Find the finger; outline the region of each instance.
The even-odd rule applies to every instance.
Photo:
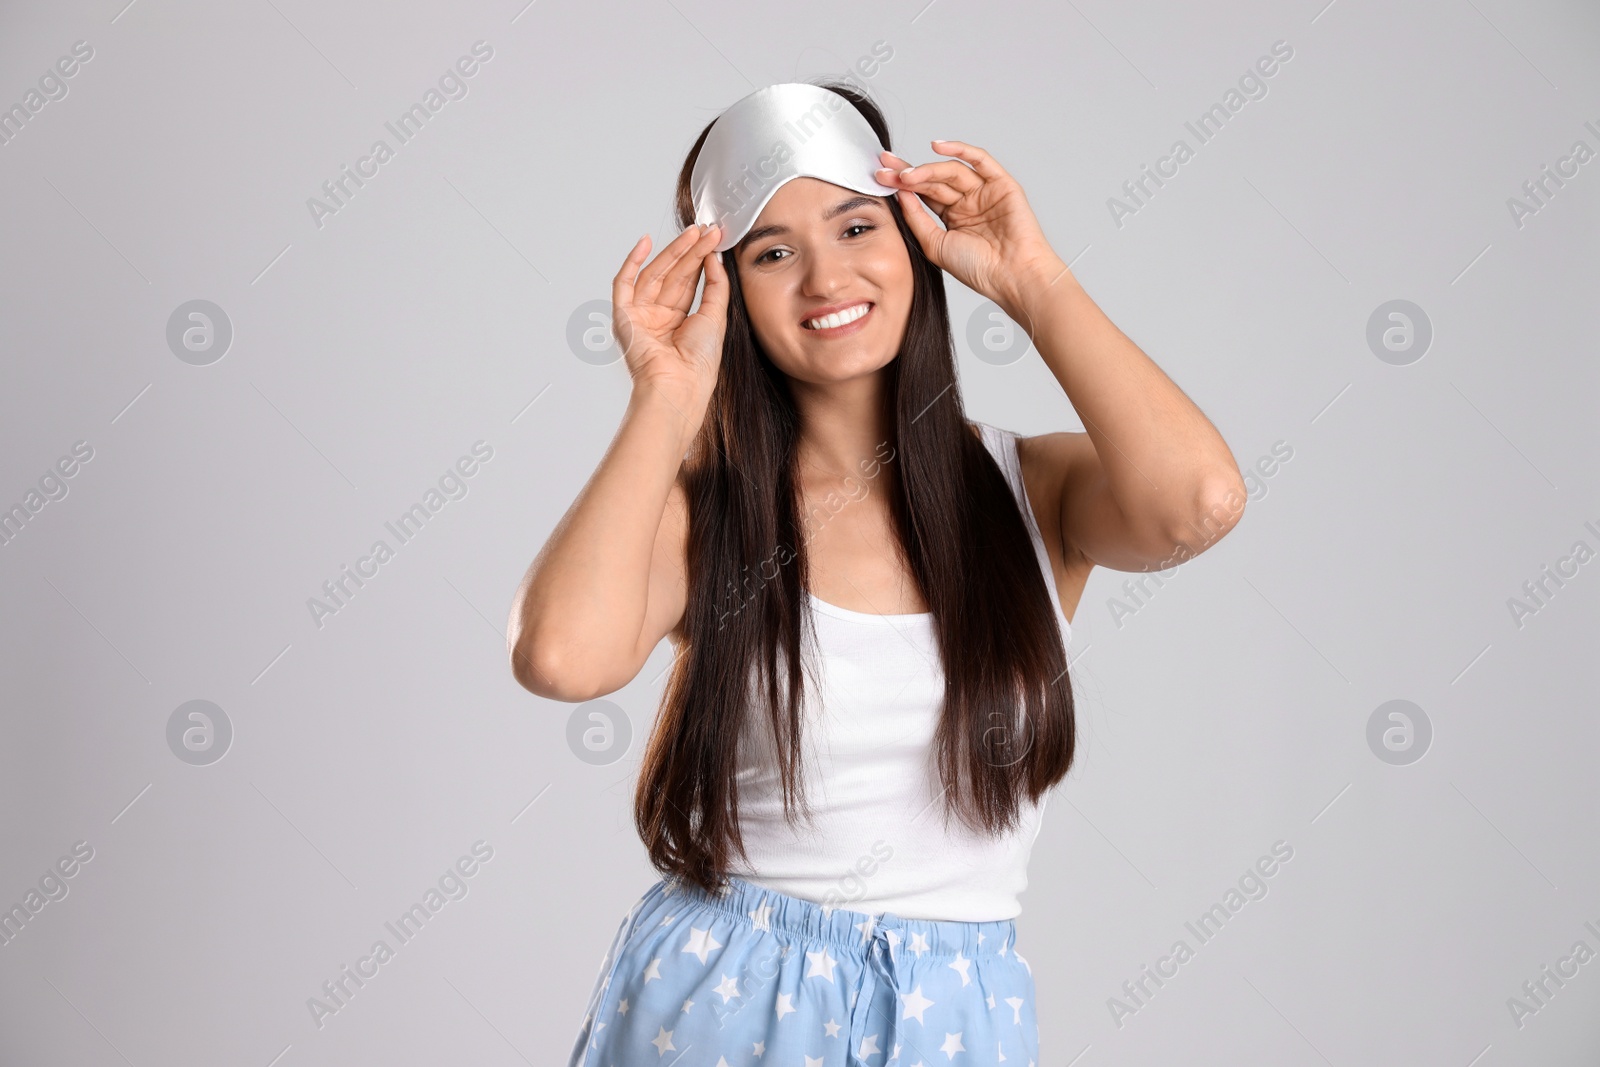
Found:
[[[914,166],[909,161],[887,150],[879,152],[880,168],[875,172],[875,176],[881,183],[898,187],[902,184],[899,180],[899,175],[904,171]]]
[[[941,154],[954,156],[971,165],[978,175],[986,180],[993,180],[1010,177],[1007,171],[983,149],[958,141],[944,141],[936,140],[931,142],[933,149]]]
[[[674,332],[673,343],[681,352],[702,352],[715,365],[720,365],[723,339],[725,335],[730,285],[721,254],[710,250],[700,261],[706,276],[706,284],[699,307],[694,314],[687,317]]]
[[[898,176],[905,186],[916,186],[931,183],[944,183],[963,195],[980,189],[986,180],[972,168],[960,161],[937,161],[903,169]]]
[[[664,274],[678,262],[702,235],[698,227],[691,225],[674,238],[640,273],[635,286],[637,301],[653,304],[658,299]]]
[[[657,254],[641,271],[635,287],[635,300],[641,304],[658,302],[664,277],[669,269],[676,264],[698,239],[701,233],[697,225],[690,225],[682,231]]]
[[[944,209],[959,202],[965,194],[946,183],[933,181],[913,182],[902,181],[898,188],[919,195],[933,207],[935,211],[942,213]]]
[[[719,224],[713,223],[708,225],[663,278],[659,300],[686,315],[693,304],[695,295],[704,267],[704,258],[706,253],[713,250],[722,233]]]
[[[906,183],[897,179],[890,181],[882,176],[887,172],[879,171],[880,180],[884,180],[886,184],[898,184],[900,190],[918,196],[922,202],[938,216],[941,221],[945,221],[949,209],[963,200],[963,194],[942,183]]]
[[[929,180],[931,176],[959,176],[961,170],[973,176],[972,181],[981,186],[981,181],[970,168],[961,163],[952,161],[935,161],[916,165],[886,150],[879,153],[882,166],[875,173],[875,177],[883,184],[903,188]],[[953,170],[933,171],[933,167],[960,168],[960,171]]]
[[[958,163],[977,185],[969,189],[960,188],[948,182],[936,180],[918,180],[918,175],[925,173],[925,167],[914,168],[910,178],[900,175],[891,176],[891,172],[882,170],[877,172],[878,181],[918,195],[943,219],[947,210],[967,197],[979,195],[984,183],[968,168]]]
[[[880,155],[880,162],[887,168],[897,172],[912,165],[909,161],[887,150],[881,150]]]
[[[705,253],[713,249],[720,235],[720,230],[714,223],[693,243],[663,277],[657,302],[673,307],[686,315],[692,303],[702,268]]]
[[[651,238],[646,233],[633,246],[613,280],[612,293],[612,302],[614,306],[621,306],[632,302],[634,296],[635,278],[640,266],[648,254]]]
[[[703,316],[716,323],[725,324],[731,285],[720,253],[713,251],[706,254],[703,261],[706,281],[696,315]]]
[[[936,252],[945,232],[942,227],[931,218],[916,194],[902,190],[895,194],[899,200],[906,222],[927,256],[937,262]]]

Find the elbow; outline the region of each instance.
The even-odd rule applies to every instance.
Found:
[[[1167,529],[1170,542],[1185,549],[1190,557],[1197,555],[1213,545],[1234,528],[1242,517],[1247,499],[1247,489],[1237,472],[1227,472],[1207,481],[1196,495],[1194,504]]]
[[[550,643],[511,639],[508,644],[512,674],[518,684],[534,695],[561,702],[578,703],[604,695],[611,690],[575,670],[570,660],[556,652]]]
[[[592,698],[584,679],[574,677],[574,663],[582,662],[585,657],[572,657],[564,650],[560,628],[553,630],[540,619],[536,606],[528,599],[526,585],[519,593],[508,620],[505,636],[510,670],[515,681],[530,693],[548,699],[566,702],[579,702]]]

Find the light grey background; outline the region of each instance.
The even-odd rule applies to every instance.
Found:
[[[633,726],[627,753],[596,767],[568,748],[570,706],[530,697],[510,677],[502,632],[514,585],[609,443],[628,396],[624,367],[580,360],[566,341],[573,312],[599,299],[636,236],[670,239],[672,180],[703,123],[755,86],[845,72],[882,40],[893,54],[865,82],[887,112],[900,153],[924,162],[933,136],[983,145],[1022,182],[1053,243],[1104,310],[1203,407],[1244,466],[1291,447],[1233,533],[1118,621],[1126,574],[1096,570],[1073,620],[1082,755],[1048,810],[1019,929],[1039,987],[1045,1064],[1578,1065],[1600,1056],[1600,960],[1589,962],[1519,1027],[1507,1002],[1600,927],[1595,646],[1600,562],[1589,562],[1519,627],[1507,602],[1581,540],[1600,550],[1600,484],[1594,462],[1600,160],[1589,162],[1519,227],[1506,201],[1581,141],[1600,150],[1599,13],[1593,4],[1491,0],[1123,5],[841,4],[467,2],[437,4],[100,0],[6,5],[0,19],[0,106],[16,104],[78,40],[94,54],[0,151],[0,506],[11,508],[80,440],[94,455],[0,552],[3,631],[0,906],[11,908],[80,840],[94,853],[0,952],[0,1064],[552,1064],[565,1058],[607,944],[653,876],[631,826],[631,789],[670,647],[613,699]],[[1036,354],[998,367],[965,347],[978,295],[949,283],[969,414],[1026,434],[1081,427]],[[1277,42],[1294,56],[1145,206],[1117,226],[1108,204]],[[494,457],[334,615],[316,624],[306,602],[359,557],[478,440]],[[494,56],[320,228],[306,205],[479,40]],[[480,840],[494,851],[453,899],[320,1028],[307,1005]],[[1396,367],[1367,347],[1368,316],[1396,298],[1423,308],[1434,336],[1422,359]],[[168,348],[168,317],[195,298],[223,308],[234,336],[222,359],[197,367]],[[1368,747],[1368,718],[1394,698],[1422,707],[1434,733],[1422,760],[1393,766]],[[168,747],[168,719],[189,700],[214,701],[234,731],[223,759],[194,766]],[[1208,945],[1185,930],[1279,840],[1295,853]],[[1196,956],[1119,1026],[1108,1001],[1182,937]]]

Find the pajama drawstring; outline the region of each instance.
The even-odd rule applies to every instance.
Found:
[[[880,1011],[874,1018],[874,1006],[878,984],[883,984],[893,993],[898,990],[896,971],[896,950],[902,939],[898,930],[891,925],[883,926],[881,915],[874,920],[862,985],[852,1009],[848,1063],[879,1067],[883,1063],[895,1030],[894,1012],[896,1001],[891,996],[887,1015]]]

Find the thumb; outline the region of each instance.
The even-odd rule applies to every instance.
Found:
[[[698,308],[679,327],[676,337],[705,347],[713,357],[719,349],[721,340],[726,328],[728,303],[730,295],[730,284],[719,253],[712,252],[707,254],[703,264],[705,280]]]
[[[702,314],[721,323],[726,321],[726,314],[730,293],[730,284],[720,253],[714,251],[707,254],[704,263],[705,281],[697,314]]]
[[[943,238],[943,227],[938,224],[916,194],[902,188],[896,193],[908,225],[928,258],[936,263],[939,262],[936,252]]]

